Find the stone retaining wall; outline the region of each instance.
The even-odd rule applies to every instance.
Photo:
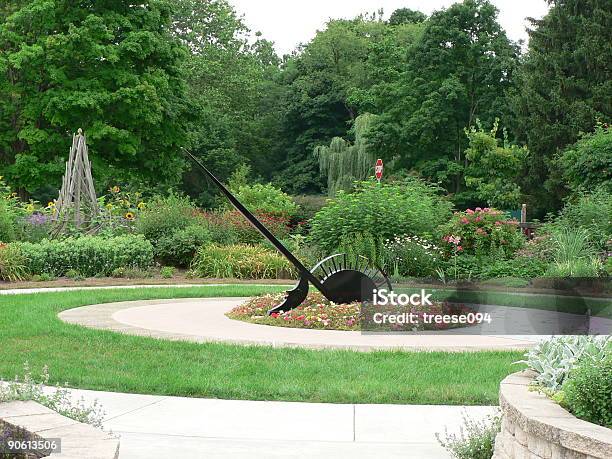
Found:
[[[55,453],[50,456],[55,459],[117,459],[119,455],[119,439],[101,430],[63,416],[33,401],[15,401],[11,402],[0,403],[0,431],[5,430],[11,432],[17,431],[29,434],[29,440],[56,438],[61,438],[61,453]],[[41,455],[31,455],[30,457],[41,457]]]
[[[496,436],[494,459],[612,459],[612,430],[578,419],[544,395],[536,391],[530,391],[528,387],[533,378],[533,373],[524,371],[507,376],[500,385],[500,405],[502,416],[502,431]]]

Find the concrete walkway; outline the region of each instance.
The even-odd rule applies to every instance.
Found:
[[[224,314],[248,298],[192,298],[188,299],[145,300],[91,305],[62,311],[59,316],[63,321],[88,327],[157,338],[198,342],[220,342],[294,347],[347,349],[361,351],[384,349],[463,351],[470,350],[508,350],[527,349],[536,343],[542,336],[515,336],[511,335],[495,336],[480,334],[474,328],[470,331],[473,335],[460,334],[460,329],[444,334],[423,333],[417,334],[364,334],[358,331],[316,330],[259,325],[230,319]],[[503,316],[505,307],[494,307],[495,313]]]
[[[72,397],[76,400],[82,397],[88,403],[98,400],[106,412],[104,429],[120,435],[120,459],[190,458],[285,458],[289,457],[312,458],[330,457],[337,458],[451,458],[436,441],[435,434],[444,432],[446,426],[451,432],[458,432],[464,413],[472,419],[482,419],[496,412],[497,407],[477,407],[402,405],[364,405],[224,400],[158,396],[77,390],[72,390]]]

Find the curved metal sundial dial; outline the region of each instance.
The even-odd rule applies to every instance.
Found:
[[[373,290],[381,288],[391,289],[391,284],[387,276],[380,268],[373,266],[369,260],[364,257],[359,257],[355,260],[351,260],[346,254],[336,254],[323,259],[310,270],[303,265],[237,198],[191,153],[185,150],[185,154],[205,173],[229,200],[236,209],[295,267],[300,276],[298,283],[292,290],[287,291],[287,295],[282,303],[268,311],[268,314],[292,309],[300,305],[306,299],[310,283],[329,300],[337,304],[371,299]]]

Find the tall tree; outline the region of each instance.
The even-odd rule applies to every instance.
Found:
[[[204,2],[196,0],[177,0],[173,21],[173,32],[186,45],[190,52],[184,66],[184,73],[188,82],[190,99],[193,103],[195,116],[189,124],[189,142],[192,152],[213,169],[221,179],[227,179],[240,164],[249,163],[256,175],[270,176],[270,171],[278,161],[274,159],[276,144],[279,110],[275,109],[278,89],[277,79],[280,63],[271,43],[256,34],[254,43],[249,43],[250,32],[233,8],[226,0],[212,0]],[[185,188],[193,197],[199,197],[202,204],[211,204],[215,189],[197,173],[188,172],[185,176]]]
[[[314,39],[302,48],[299,53],[287,62],[283,71],[283,80],[287,88],[284,107],[285,112],[283,129],[286,145],[286,157],[282,172],[277,175],[276,181],[282,188],[295,192],[320,192],[321,186],[317,162],[311,153],[317,145],[331,142],[332,137],[344,137],[359,113],[358,103],[350,97],[355,88],[368,88],[372,83],[365,68],[370,43],[379,39],[386,24],[376,15],[359,17],[351,20],[333,20],[328,23],[326,29],[317,33]]]
[[[0,158],[5,174],[23,193],[35,191],[45,184],[59,184],[72,133],[81,126],[88,136],[94,173],[99,185],[114,180],[140,180],[152,183],[172,183],[178,176],[183,163],[177,150],[185,135],[184,129],[186,108],[185,87],[180,71],[185,54],[183,47],[170,33],[171,5],[167,0],[148,0],[134,3],[112,0],[79,2],[78,6],[67,0],[6,1],[0,10]]]
[[[464,184],[463,173],[467,140],[464,129],[472,125],[478,117],[486,125],[492,125],[496,115],[505,120],[506,94],[512,83],[512,75],[517,64],[518,47],[510,41],[497,21],[497,9],[486,0],[466,0],[441,11],[436,12],[426,21],[422,37],[416,45],[410,49],[407,66],[398,81],[390,88],[390,94],[386,96],[382,114],[372,132],[372,142],[379,156],[398,159],[399,166],[417,170],[431,180],[442,183],[445,187],[456,194],[455,199],[460,203]]]
[[[524,174],[526,178],[524,186],[529,194],[531,206],[540,214],[559,206],[564,191],[556,177],[561,175],[554,167],[552,160],[559,151],[578,140],[581,132],[592,132],[598,120],[609,122],[612,115],[612,49],[609,45],[612,41],[612,2],[608,0],[548,0],[551,7],[547,15],[540,20],[532,20],[533,28],[529,30],[529,48],[520,72],[516,93],[513,99],[518,134],[528,143],[532,157]]]

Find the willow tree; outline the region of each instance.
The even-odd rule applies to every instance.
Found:
[[[352,144],[348,141],[339,137],[334,137],[329,146],[317,146],[314,150],[314,155],[318,158],[320,171],[323,176],[327,176],[328,195],[333,196],[340,190],[348,190],[352,189],[354,182],[365,179],[372,174],[375,163],[375,157],[368,145],[365,135],[375,118],[373,114],[366,113],[357,117],[354,122],[353,129],[355,140]]]

